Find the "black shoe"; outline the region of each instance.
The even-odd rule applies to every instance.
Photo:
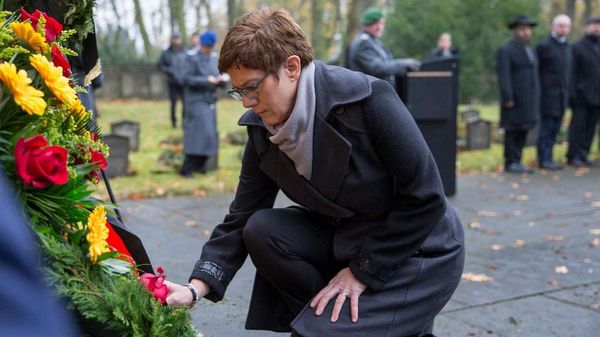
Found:
[[[562,170],[563,168],[562,166],[552,161],[544,161],[540,163],[540,168],[547,170],[553,171]]]
[[[568,161],[568,164],[576,168],[580,168],[584,166],[585,166],[585,162],[578,158],[574,158],[574,159]]]
[[[512,173],[522,174],[525,173],[533,173],[533,170],[528,167],[527,166],[520,163],[513,163],[506,166],[505,167],[505,172]]]
[[[584,166],[591,168],[594,167],[598,167],[598,164],[594,162],[589,160],[590,159],[586,159],[582,161]]]

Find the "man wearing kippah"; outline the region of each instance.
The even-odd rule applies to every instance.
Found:
[[[403,59],[394,59],[389,49],[382,44],[379,39],[384,34],[385,21],[384,14],[381,9],[374,7],[370,7],[362,14],[361,19],[362,28],[353,40],[347,49],[346,54],[346,67],[353,70],[360,71],[387,81],[394,87],[396,87],[396,75],[401,75],[408,71],[418,70],[420,66],[420,62],[414,59],[409,58]]]

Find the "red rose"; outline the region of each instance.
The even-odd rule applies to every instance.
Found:
[[[63,71],[63,76],[67,77],[67,78],[71,76],[71,71],[69,62],[67,60],[56,45],[52,45],[51,52],[51,58],[54,65],[58,67],[58,66],[62,67]]]
[[[155,275],[148,273],[143,274],[139,279],[141,283],[143,283],[148,291],[153,294],[154,298],[158,300],[163,304],[166,304],[166,298],[168,294],[169,289],[165,283],[164,285],[164,280],[166,279],[166,275],[163,275],[163,269],[160,267],[157,268],[158,274]]]
[[[22,8],[20,10],[22,21],[29,20],[36,31],[40,15],[44,17],[46,21],[46,29],[45,36],[48,43],[52,42],[62,31],[62,25],[55,19],[51,17],[44,12],[37,10],[32,14],[30,14]]]
[[[67,150],[59,146],[48,146],[48,142],[43,135],[39,135],[26,139],[22,138],[17,141],[14,152],[17,175],[22,179],[24,183],[40,189],[45,187],[49,183],[55,185],[62,185],[67,183],[69,176],[67,170]]]
[[[101,151],[93,151],[90,147],[91,158],[90,163],[92,163],[98,166],[98,168],[103,170],[107,168],[108,164],[106,159],[102,153]],[[94,170],[96,171],[91,172],[92,177],[95,181],[99,181],[99,179],[98,170]]]

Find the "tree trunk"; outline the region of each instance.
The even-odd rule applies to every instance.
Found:
[[[147,57],[152,58],[153,54],[152,44],[151,43],[147,32],[144,24],[142,12],[139,0],[133,0],[134,4],[135,12],[135,21],[138,26],[143,41],[144,47],[145,52]]]
[[[184,0],[169,0],[169,5],[171,21],[172,33],[178,31],[183,41],[187,41],[187,31],[185,22],[184,5]],[[177,27],[177,29],[174,28]]]
[[[230,27],[234,24],[237,17],[237,15],[236,0],[227,0],[227,4],[228,22],[228,27]]]
[[[567,0],[566,6],[566,10],[567,14],[572,20],[573,21],[575,21],[575,10],[576,0]]]
[[[593,5],[593,1],[591,0],[585,0],[584,17],[586,19],[592,16]]]
[[[311,43],[313,48],[315,59],[322,59],[325,53],[326,46],[325,43],[323,19],[323,0],[311,0]]]
[[[207,27],[213,29],[215,28],[214,25],[213,19],[210,2],[209,0],[201,0],[201,4],[203,8],[204,7],[206,13],[207,21]]]
[[[343,45],[346,46],[351,42],[355,34],[360,26],[360,18],[362,14],[366,9],[374,4],[375,0],[351,0],[347,19],[347,25]]]
[[[116,30],[114,34],[112,43],[111,44],[113,48],[111,49],[115,49],[115,50],[119,48],[119,43],[121,35],[122,30],[121,23],[121,19],[120,12],[117,7],[116,2],[115,0],[110,0],[111,8],[112,6],[113,10],[116,20]]]

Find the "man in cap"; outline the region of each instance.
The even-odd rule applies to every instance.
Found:
[[[396,87],[396,75],[401,75],[410,70],[418,70],[420,66],[420,62],[414,59],[409,58],[403,59],[394,59],[389,49],[382,44],[379,39],[384,34],[385,22],[384,13],[380,8],[370,7],[362,14],[361,19],[362,28],[353,40],[347,49],[346,56],[346,67],[350,69],[362,72],[379,78],[388,81],[392,86]]]
[[[539,68],[541,91],[541,119],[537,142],[537,154],[539,167],[548,170],[558,170],[563,168],[553,160],[552,150],[561,126],[563,115],[569,103],[569,94],[570,88],[569,83],[571,68],[571,47],[567,39],[571,26],[571,19],[566,15],[560,14],[553,19],[551,33],[539,43],[536,49],[539,60]]]
[[[185,88],[184,92],[185,112],[183,150],[185,158],[180,174],[188,178],[192,177],[193,172],[206,173],[206,160],[217,153],[218,142],[216,124],[216,102],[217,98],[215,93],[217,86],[225,85],[227,78],[220,76],[217,66],[217,54],[213,51],[217,40],[217,34],[211,30],[207,30],[199,36],[200,48],[198,53],[188,55],[183,80]]]
[[[537,23],[525,15],[518,15],[507,27],[513,31],[513,39],[500,47],[497,52],[497,72],[500,95],[501,112],[500,127],[505,130],[504,150],[505,172],[516,173],[533,173],[530,168],[521,163],[522,153],[529,130],[534,128],[539,119],[540,90],[538,68],[538,61],[535,51],[531,46],[532,29]]]
[[[183,102],[183,87],[181,82],[182,68],[186,55],[183,48],[181,38],[176,32],[171,37],[169,47],[162,52],[158,64],[158,68],[167,75],[167,84],[169,92],[169,96],[171,107],[171,117],[172,127],[176,129],[177,123],[176,104],[179,97],[181,97]],[[182,112],[186,109],[182,108]]]
[[[573,49],[572,108],[573,115],[569,129],[569,147],[567,155],[568,163],[574,167],[591,166],[597,166],[588,157],[597,124],[600,117],[600,16],[587,18],[585,29],[585,36],[573,45]]]

